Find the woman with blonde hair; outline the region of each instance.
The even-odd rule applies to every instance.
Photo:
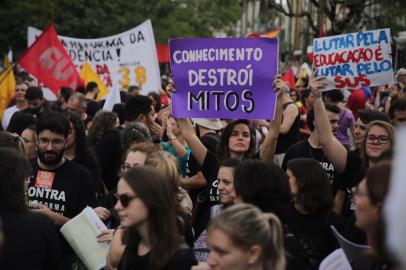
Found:
[[[184,189],[180,187],[180,179],[179,166],[177,158],[171,154],[167,152],[163,151],[153,152],[148,155],[145,161],[145,165],[148,165],[156,168],[160,171],[165,175],[171,180],[171,186],[174,191],[177,195],[177,199],[180,207],[185,213],[191,215],[192,210],[193,208],[193,204],[191,199],[188,194]]]
[[[192,270],[270,270],[280,270],[285,269],[285,262],[282,229],[280,222],[274,214],[261,212],[258,208],[250,204],[240,203],[229,207],[221,212],[217,217],[213,218],[209,226],[208,233],[208,243],[211,250],[207,263],[200,263],[198,266],[192,267]]]
[[[156,151],[155,146],[151,143],[146,142],[142,143],[138,143],[131,146],[127,151],[124,156],[124,158],[123,163],[121,167],[122,171],[124,171],[135,166],[140,166],[144,165],[147,158],[150,154]]]

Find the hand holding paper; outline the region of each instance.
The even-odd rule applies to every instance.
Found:
[[[321,91],[324,90],[327,84],[326,78],[324,77],[319,77],[315,78],[313,77],[309,82],[309,87],[312,93],[314,98],[318,98],[321,97]]]
[[[82,212],[64,225],[60,230],[62,234],[78,256],[88,269],[93,270],[97,270],[104,267],[106,264],[106,257],[110,246],[106,243],[100,243],[96,240],[98,235],[102,235],[104,240],[108,239],[108,235],[110,232],[106,233],[107,228],[97,215],[93,209],[87,206]]]

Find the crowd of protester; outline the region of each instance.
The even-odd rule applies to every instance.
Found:
[[[162,92],[143,95],[140,88],[131,86],[121,92],[122,103],[115,105],[112,112],[102,110],[103,101],[95,101],[99,91],[97,84],[92,82],[79,91],[62,87],[53,103],[45,99],[41,88],[25,73],[18,74],[16,81],[15,96],[3,114],[0,140],[0,269],[85,269],[83,264],[59,231],[64,224],[77,215],[87,206],[91,206],[109,229],[97,236],[97,241],[110,243],[110,249],[106,259],[106,269],[128,270],[133,269],[192,269],[196,270],[225,269],[318,269],[321,261],[339,246],[330,228],[334,226],[345,238],[355,243],[369,246],[374,269],[396,269],[396,261],[385,249],[385,224],[381,213],[390,181],[392,151],[395,146],[394,132],[406,119],[406,69],[402,68],[396,72],[396,84],[369,88],[323,91],[326,84],[325,78],[308,76],[297,80],[297,87],[291,89],[278,74],[273,85],[277,98],[274,120],[176,119],[171,114],[171,95],[177,90],[172,80],[165,77]]]

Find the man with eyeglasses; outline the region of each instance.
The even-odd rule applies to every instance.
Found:
[[[65,116],[56,112],[45,112],[39,118],[37,124],[36,139],[38,158],[31,160],[33,173],[28,185],[28,204],[32,211],[39,212],[46,215],[51,218],[59,231],[60,227],[83,210],[87,205],[94,206],[95,202],[95,188],[90,174],[87,169],[72,161],[67,160],[63,157],[66,141],[69,131],[69,123]],[[65,266],[68,267],[73,263],[73,252],[59,232]]]
[[[15,100],[16,104],[14,106],[7,108],[4,112],[2,122],[3,129],[6,130],[10,122],[10,120],[14,113],[25,109],[28,107],[27,101],[25,97],[26,91],[28,87],[28,85],[22,81],[18,80],[16,81],[15,94]]]

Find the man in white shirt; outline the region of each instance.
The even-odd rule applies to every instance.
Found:
[[[20,111],[27,108],[28,104],[27,105],[27,101],[25,98],[25,94],[28,87],[26,83],[21,81],[17,81],[16,84],[15,93],[15,97],[16,103],[14,106],[7,108],[4,112],[2,122],[3,129],[6,130],[10,122],[11,117],[12,117],[15,112]]]

